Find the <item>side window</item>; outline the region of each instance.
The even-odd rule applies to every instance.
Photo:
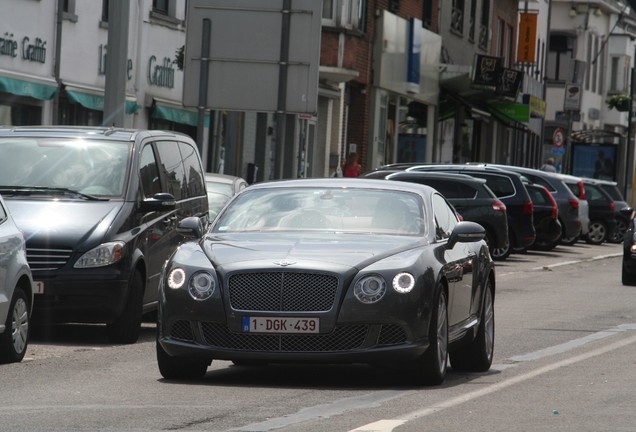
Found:
[[[177,201],[187,197],[187,193],[186,189],[187,185],[185,172],[178,143],[174,141],[160,141],[155,144],[158,150],[160,165],[160,169],[166,179],[167,185],[167,192],[173,195]]]
[[[475,177],[481,178],[485,179],[490,189],[494,192],[497,197],[501,197],[510,196],[514,195],[515,191],[514,187],[511,181],[508,177],[499,175],[492,175],[477,173],[470,173]]]
[[[186,188],[188,197],[202,196],[206,195],[204,183],[204,178],[200,161],[197,150],[191,145],[180,141],[179,146],[185,170]]]
[[[140,168],[139,172],[141,185],[145,198],[151,198],[154,194],[162,191],[158,167],[155,157],[153,149],[151,145],[145,145],[142,151],[139,164]]]
[[[555,192],[557,190],[549,182],[538,176],[532,175],[528,175],[527,177],[531,179],[533,183],[543,186],[551,192]]]
[[[0,224],[5,222],[5,221],[7,218],[7,214],[4,208],[0,202]]]
[[[432,197],[432,202],[436,228],[436,240],[440,240],[449,238],[458,221],[456,214],[443,197],[435,193]]]

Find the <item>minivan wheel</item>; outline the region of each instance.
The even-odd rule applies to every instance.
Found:
[[[17,287],[14,292],[8,312],[9,312],[5,324],[5,331],[0,336],[0,363],[8,363],[19,362],[24,358],[27,348],[29,329],[29,308],[26,294],[22,288]]]
[[[129,344],[137,342],[140,334],[142,319],[143,297],[143,279],[140,271],[135,271],[131,277],[129,284],[129,295],[126,304],[122,313],[114,322],[107,325],[107,331],[109,340],[114,343]]]

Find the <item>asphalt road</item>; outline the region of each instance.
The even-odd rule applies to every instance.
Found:
[[[444,386],[423,388],[413,387],[400,372],[363,366],[276,365],[265,367],[237,367],[228,362],[214,361],[204,380],[186,383],[163,380],[157,369],[154,350],[154,324],[145,325],[140,342],[134,345],[109,345],[103,326],[61,326],[43,329],[34,334],[25,361],[19,364],[0,365],[0,431],[355,431],[359,432],[412,431],[636,431],[636,373],[636,287],[623,287],[620,281],[621,245],[592,246],[580,243],[572,247],[559,247],[553,252],[515,255],[497,266],[495,360],[490,372],[483,374],[456,373],[451,368]]]

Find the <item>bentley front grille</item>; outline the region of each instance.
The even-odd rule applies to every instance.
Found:
[[[331,310],[334,304],[338,287],[338,278],[333,275],[305,273],[283,272],[252,272],[232,275],[228,281],[231,307],[235,310],[249,311],[312,312],[322,312]]]
[[[280,335],[231,333],[223,323],[203,322],[201,327],[205,343],[211,346],[229,349],[249,351],[284,352],[331,352],[346,351],[360,348],[363,344],[368,332],[368,327],[364,325],[348,325],[336,327],[333,332],[326,334],[288,334]]]

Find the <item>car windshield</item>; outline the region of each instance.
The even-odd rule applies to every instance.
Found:
[[[417,194],[392,190],[370,190],[347,188],[271,188],[246,191],[231,202],[212,228],[212,232],[277,231],[293,231],[300,230],[407,235],[421,235],[424,231],[424,216],[422,200]]]
[[[61,190],[72,191],[91,196],[122,196],[124,189],[130,144],[119,142],[62,138],[12,138],[10,139],[0,139],[0,152],[3,156],[0,160],[0,188],[31,188],[35,190],[46,187],[50,191]]]
[[[231,184],[217,183],[206,182],[207,194],[209,206],[209,210],[210,216],[215,216],[231,198],[233,195],[233,189]]]

